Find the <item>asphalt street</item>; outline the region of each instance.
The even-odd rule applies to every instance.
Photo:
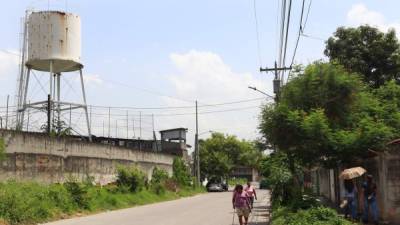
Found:
[[[237,216],[233,215],[233,211],[231,202],[232,192],[225,192],[221,193],[211,193],[203,194],[192,197],[184,198],[177,200],[130,208],[119,210],[106,212],[88,216],[69,219],[48,223],[45,225],[231,225],[234,218],[234,224],[238,224]],[[258,201],[255,202],[249,225],[267,225],[268,213],[266,209],[269,202],[269,192],[264,190],[259,190],[257,194],[259,195]]]

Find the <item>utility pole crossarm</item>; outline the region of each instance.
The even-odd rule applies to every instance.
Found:
[[[269,68],[265,67],[265,68],[260,67],[260,72],[264,72],[277,71],[281,71],[290,70],[293,68],[291,67],[274,68]]]

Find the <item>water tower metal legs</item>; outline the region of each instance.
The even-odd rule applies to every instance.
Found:
[[[53,61],[50,61],[50,71],[49,75],[50,75],[49,81],[50,87],[49,93],[50,97],[50,101],[47,103],[51,105],[47,107],[50,109],[50,113],[52,120],[50,120],[50,123],[48,123],[48,129],[51,133],[52,129],[52,125],[53,127],[52,119],[53,121],[54,119],[54,114],[52,113],[53,109],[53,88],[56,88],[54,87],[53,86]]]
[[[89,142],[90,141],[92,141],[91,130],[89,122],[89,119],[87,107],[86,96],[85,92],[83,76],[82,71],[82,69],[80,69],[79,72],[80,72],[80,76],[82,92],[84,104],[84,108],[85,112],[87,125],[88,131]]]
[[[26,102],[28,89],[29,83],[29,81],[31,69],[28,68],[25,80],[23,86],[24,90],[22,98],[22,108],[18,109],[20,112],[21,110],[20,117],[16,119],[18,119],[17,124],[17,130],[22,130],[24,123],[24,114],[27,107]]]

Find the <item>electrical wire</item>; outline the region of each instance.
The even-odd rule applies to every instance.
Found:
[[[292,0],[289,0],[288,13],[286,25],[285,40],[283,52],[282,66],[284,67],[286,62],[287,46],[289,33],[290,23],[291,14]],[[282,71],[281,76],[281,82],[283,82],[285,73],[286,72]]]
[[[102,79],[105,81],[122,86],[130,88],[144,92],[145,92],[158,96],[165,97],[181,101],[186,102],[194,103],[197,100],[190,100],[177,97],[160,93],[156,91],[150,90],[135,86],[126,84],[126,83],[117,82],[115,81]]]
[[[307,12],[306,17],[304,23],[302,27],[302,32],[303,34],[306,27],[308,20],[311,7],[312,3],[312,0],[310,0],[309,3]]]
[[[254,17],[255,21],[256,33],[257,47],[258,59],[260,68],[262,65],[261,51],[260,46],[260,40],[259,29],[257,13],[256,2],[256,0],[253,0]]]
[[[101,108],[108,109],[106,108],[117,109],[122,109],[120,110],[126,109],[145,110],[155,110],[174,109],[193,109],[195,108],[194,104],[193,106],[176,106],[156,107],[140,107],[120,106],[111,106],[93,105],[87,105],[89,106],[97,108]],[[212,104],[204,104],[198,105],[198,108],[207,107],[212,107],[228,105],[235,104],[243,103],[261,100],[265,100],[265,98],[254,98],[252,99],[248,99],[235,101],[218,103]]]
[[[292,68],[297,51],[299,43],[300,38],[303,31],[303,18],[304,12],[305,0],[303,0],[302,3],[302,7],[301,12],[299,25],[298,34],[296,41],[295,46],[292,57],[290,65],[290,68]],[[292,69],[290,69],[288,75],[287,80],[288,82],[291,77],[292,72],[291,74]]]

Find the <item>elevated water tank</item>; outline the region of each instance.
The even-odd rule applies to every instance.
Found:
[[[74,14],[57,11],[41,11],[37,12],[33,12],[29,15],[28,22],[28,59],[26,63],[26,66],[32,69],[42,71],[50,71],[50,63],[52,60],[53,66],[53,72],[55,73],[79,70],[82,66],[81,61],[81,28],[80,17]]]

